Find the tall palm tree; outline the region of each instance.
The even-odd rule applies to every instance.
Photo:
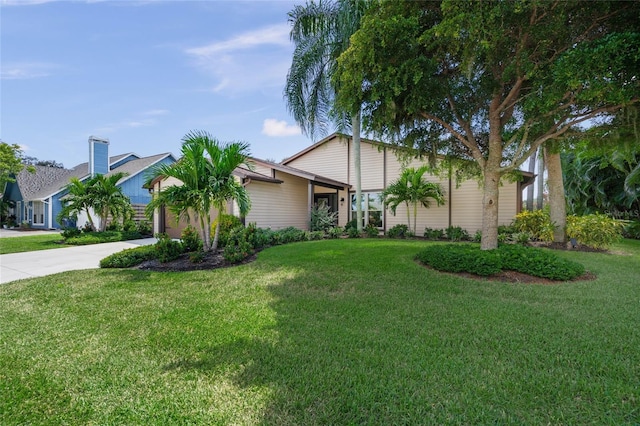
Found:
[[[120,218],[125,218],[127,214],[131,209],[131,204],[130,200],[124,193],[121,187],[117,187],[117,183],[128,174],[122,172],[118,172],[110,175],[96,175],[89,180],[87,184],[89,188],[88,192],[90,205],[98,215],[100,219],[100,231],[105,232],[109,215],[112,215],[112,220],[116,221]]]
[[[417,169],[413,168],[407,168],[403,170],[399,178],[388,186],[382,193],[382,197],[385,203],[395,216],[398,205],[403,203],[406,205],[408,225],[410,231],[416,234],[417,218],[418,203],[427,209],[430,205],[431,200],[435,200],[438,205],[444,204],[444,194],[441,186],[437,183],[428,182],[423,175],[429,170],[429,166],[423,166]],[[411,226],[411,205],[413,208],[413,229]]]
[[[252,168],[248,161],[249,154],[248,144],[237,142],[222,144],[206,132],[194,131],[184,136],[181,150],[182,156],[178,162],[169,165],[161,164],[152,171],[155,176],[170,177],[180,181],[181,185],[170,185],[154,196],[146,211],[148,215],[152,215],[154,210],[166,206],[177,218],[197,223],[203,242],[204,251],[217,249],[219,230],[219,226],[216,227],[213,243],[210,236],[212,223],[211,209],[216,208],[219,214],[224,212],[225,203],[230,200],[236,201],[242,214],[246,214],[250,207],[249,197],[246,190],[233,176],[234,169],[242,164]]]
[[[372,1],[368,0],[354,0],[320,1],[308,0],[305,5],[297,5],[289,14],[289,21],[292,26],[290,37],[295,46],[292,62],[287,78],[284,94],[289,109],[305,134],[312,136],[318,131],[325,133],[330,122],[335,122],[339,128],[347,128],[350,122],[353,138],[356,199],[361,201],[360,120],[360,111],[351,113],[337,110],[335,99],[336,89],[332,81],[337,65],[338,58],[349,46],[350,37],[358,30],[362,16]],[[361,202],[356,202],[358,230],[362,230],[362,209]]]

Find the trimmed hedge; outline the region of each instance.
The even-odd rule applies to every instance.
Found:
[[[139,265],[141,263],[147,260],[151,260],[156,258],[156,251],[154,245],[148,245],[146,246],[141,246],[121,251],[108,256],[102,259],[99,264],[101,268],[127,268]]]
[[[106,231],[104,232],[84,232],[79,235],[74,236],[65,239],[65,243],[71,245],[86,245],[131,240],[144,238],[138,231]]]
[[[538,277],[564,281],[572,279],[584,274],[585,270],[581,264],[560,258],[552,252],[536,248],[517,245],[501,245],[495,250],[486,251],[480,250],[479,246],[470,244],[450,244],[446,245],[430,245],[416,255],[416,259],[423,263],[432,267],[437,270],[449,272],[468,272],[476,275],[485,276],[494,275],[504,270],[516,271]]]

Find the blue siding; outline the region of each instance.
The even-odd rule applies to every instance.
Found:
[[[68,190],[64,190],[59,193],[54,195],[52,198],[53,207],[52,208],[52,225],[54,229],[63,228],[63,224],[57,222],[56,218],[62,209],[62,201],[60,200],[63,196],[67,194]]]
[[[90,140],[90,161],[93,161],[93,168],[92,172],[95,174],[107,174],[109,171],[109,166],[108,143],[98,141],[94,140]],[[91,153],[93,147],[93,157]],[[91,163],[89,166],[91,171]]]
[[[136,175],[132,176],[121,185],[120,185],[123,190],[124,194],[130,198],[132,204],[148,204],[151,200],[151,195],[147,188],[142,188],[147,178],[146,172],[150,169],[146,169]],[[170,164],[174,162],[171,158],[166,158],[156,164]]]

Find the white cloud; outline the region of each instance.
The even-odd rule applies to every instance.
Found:
[[[51,75],[51,71],[56,68],[58,68],[58,65],[47,63],[30,62],[32,63],[14,63],[2,64],[0,71],[0,79],[6,80],[42,78]]]
[[[290,125],[284,120],[280,121],[276,119],[265,119],[263,123],[262,134],[272,137],[293,136],[301,134],[301,129],[296,125]]]
[[[267,45],[276,45],[285,46],[289,45],[289,24],[279,24],[248,32],[241,34],[227,40],[212,43],[204,46],[186,49],[186,52],[197,57],[209,57],[213,55],[228,52],[253,48],[258,46]]]
[[[282,90],[290,62],[293,48],[288,37],[289,26],[285,24],[267,27],[239,34],[228,39],[203,46],[185,49],[184,52],[192,58],[194,66],[213,78],[215,82],[206,90],[216,93],[231,93],[246,92],[266,89],[271,90],[277,88],[278,92]]]
[[[152,110],[146,111],[141,114],[144,116],[160,116],[169,114],[169,110],[163,109],[156,109]]]

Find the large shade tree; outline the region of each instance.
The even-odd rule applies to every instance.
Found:
[[[353,137],[356,196],[358,200],[362,199],[361,185],[360,136],[360,112],[357,108],[350,115],[338,109],[335,101],[336,89],[332,79],[336,69],[338,57],[348,48],[351,35],[359,28],[361,17],[371,3],[371,0],[358,0],[316,1],[310,0],[304,5],[297,5],[289,14],[291,29],[290,36],[295,46],[291,66],[288,73],[284,93],[288,108],[303,131],[312,137],[317,133],[326,133],[329,123],[335,123],[341,128],[351,127]],[[362,231],[362,203],[356,203],[357,228]]]
[[[429,170],[429,166],[422,166],[418,168],[407,168],[403,170],[399,178],[388,185],[381,195],[385,203],[395,215],[399,205],[405,204],[407,215],[407,224],[410,232],[416,234],[418,205],[428,208],[433,200],[439,205],[444,204],[444,194],[441,186],[437,183],[428,182],[424,176]],[[413,213],[413,228],[411,225],[411,213]]]
[[[164,178],[176,178],[181,184],[167,186],[157,193],[147,207],[147,213],[150,217],[156,209],[166,206],[178,219],[182,218],[189,223],[194,222],[199,230],[205,251],[217,250],[220,220],[215,229],[213,241],[210,236],[213,220],[211,212],[214,207],[217,211],[217,215],[224,213],[226,202],[232,200],[237,203],[241,214],[246,214],[251,206],[247,190],[233,177],[233,171],[240,166],[253,167],[249,162],[249,144],[237,142],[221,143],[205,131],[193,131],[184,136],[181,150],[182,156],[177,162],[169,165],[163,164],[153,169],[152,174]]]
[[[482,217],[482,249],[497,248],[498,208],[498,191],[501,180],[512,173],[544,143],[560,137],[573,126],[637,101],[640,82],[636,72],[640,67],[640,34],[632,32],[637,28],[639,4],[635,2],[527,1],[514,2],[492,1],[446,0],[404,2],[386,1],[368,11],[358,32],[352,37],[351,46],[340,58],[337,76],[340,89],[338,100],[345,109],[363,109],[363,121],[366,127],[424,151],[443,153],[471,161],[476,165],[483,187]],[[615,32],[626,25],[628,32]]]

